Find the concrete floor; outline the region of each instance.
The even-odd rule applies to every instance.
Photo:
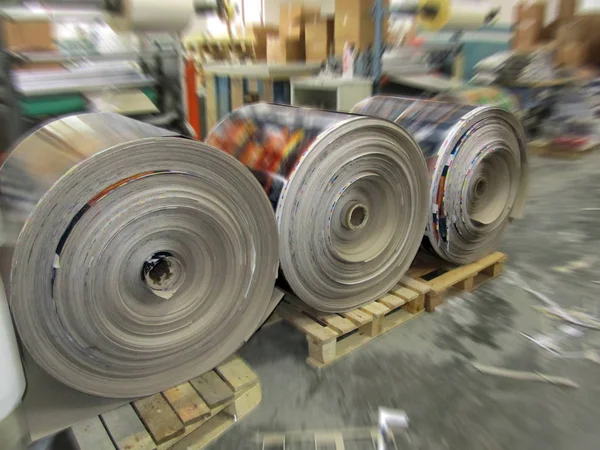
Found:
[[[424,314],[382,336],[327,368],[317,372],[305,364],[306,344],[303,336],[284,322],[259,331],[240,352],[260,375],[263,389],[263,400],[260,406],[212,445],[211,449],[261,449],[255,441],[257,433],[307,429],[334,429],[375,425],[379,406],[405,410],[410,420],[409,431],[399,448],[422,449],[545,449],[598,449],[600,445],[600,364],[585,360],[557,358],[518,334],[553,333],[563,339],[562,345],[570,350],[600,347],[600,332],[589,330],[577,338],[567,336],[570,329],[558,329],[559,324],[543,317],[531,307],[541,303],[510,281],[518,274],[534,289],[544,293],[563,306],[582,308],[599,317],[598,298],[600,285],[592,282],[600,279],[600,151],[575,161],[532,158],[529,197],[525,218],[511,225],[501,247],[509,256],[506,274],[473,293],[456,296],[432,314]],[[561,388],[550,384],[512,380],[480,374],[470,365],[472,361],[520,370],[532,370],[570,378],[580,384],[580,389]],[[297,448],[315,449],[312,445]]]

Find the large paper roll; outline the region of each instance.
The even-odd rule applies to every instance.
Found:
[[[502,108],[487,106],[472,106],[396,97],[376,96],[362,101],[353,108],[353,112],[388,119],[408,129],[418,142],[427,160],[431,182],[430,193],[430,207],[424,244],[444,259],[460,264],[472,262],[494,250],[512,217],[519,217],[523,208],[527,174],[525,141],[521,125],[515,116]]]
[[[419,0],[418,5],[418,9],[417,20],[420,25],[427,30],[436,31],[444,30],[448,31],[457,30],[472,30],[480,28],[485,25],[490,25],[497,21],[497,10],[489,4],[465,0]]]
[[[408,268],[418,249],[419,241],[425,226],[425,214],[427,198],[427,174],[425,161],[415,141],[400,127],[383,120],[338,113],[277,105],[257,104],[234,111],[209,133],[207,142],[233,155],[250,168],[265,189],[275,209],[280,239],[280,262],[282,271],[293,292],[308,304],[322,311],[335,312],[346,311],[378,298],[396,284]]]
[[[278,266],[277,229],[270,204],[261,186],[245,167],[229,155],[198,142],[174,136],[167,131],[113,114],[101,113],[67,117],[45,125],[19,143],[0,170],[0,183],[6,220],[22,226],[13,252],[9,303],[22,342],[40,366],[63,383],[81,391],[99,396],[132,397],[152,394],[185,381],[215,367],[237,349],[258,326],[269,309]]]
[[[195,16],[194,4],[194,0],[121,0],[122,4],[120,14],[109,16],[108,21],[112,28],[121,31],[150,32],[180,32],[186,27],[191,18]]]

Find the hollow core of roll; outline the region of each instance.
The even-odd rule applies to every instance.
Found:
[[[179,258],[167,251],[156,252],[149,258],[145,260],[142,269],[142,279],[150,290],[155,294],[163,298],[167,299],[171,298],[182,284],[185,277],[185,273]]]
[[[342,225],[351,230],[355,230],[363,228],[366,224],[368,220],[368,211],[366,206],[362,204],[355,204],[347,209]]]
[[[477,170],[480,175],[472,178],[470,192],[470,201],[468,205],[467,211],[472,220],[481,224],[489,225],[502,218],[503,213],[505,213],[511,201],[510,196],[510,184],[506,181],[510,179],[511,173],[514,169],[510,168],[508,162],[501,153],[493,153],[481,161]]]

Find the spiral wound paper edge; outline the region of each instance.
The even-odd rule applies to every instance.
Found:
[[[329,312],[341,312],[350,310],[377,298],[397,283],[408,268],[418,249],[419,239],[425,224],[427,185],[425,161],[414,139],[400,127],[388,121],[356,115],[269,104],[258,104],[244,107],[234,111],[227,116],[208,133],[207,142],[246,161],[250,170],[261,172],[265,158],[272,158],[272,152],[279,152],[280,162],[267,177],[265,188],[274,205],[280,237],[280,255],[282,272],[291,288],[302,300],[319,310]],[[325,273],[336,269],[320,255],[332,253],[331,236],[328,244],[324,243],[325,237],[319,237],[318,242],[309,241],[315,236],[330,235],[330,227],[305,232],[302,240],[294,238],[294,227],[308,221],[299,211],[302,205],[314,205],[305,212],[313,212],[320,217],[328,210],[331,225],[333,207],[345,193],[346,185],[331,188],[333,203],[321,206],[328,191],[323,187],[323,195],[311,191],[311,184],[322,186],[327,181],[338,181],[339,173],[354,161],[363,172],[376,169],[360,167],[361,157],[386,154],[387,169],[399,168],[400,160],[404,164],[397,176],[406,176],[404,198],[412,210],[407,209],[402,245],[395,241],[395,261],[385,260],[370,275],[371,286],[359,277],[336,295],[330,293],[339,286]],[[268,144],[266,140],[274,136],[295,136],[299,131],[303,137],[298,141],[289,140],[275,149],[264,149]],[[293,262],[291,258],[306,247],[311,249],[311,256],[300,262]],[[316,295],[310,290],[318,283],[329,295]],[[392,200],[399,201],[400,195],[389,188],[386,192]],[[281,182],[280,191],[273,197],[273,179]],[[378,257],[377,253],[363,261],[368,263]],[[361,146],[354,141],[348,142],[348,136],[355,136]],[[332,166],[329,173],[322,172],[325,165]],[[367,137],[371,139],[368,145],[361,141]],[[390,247],[382,249],[379,253],[390,252]],[[347,185],[352,185],[355,179],[348,179]],[[312,282],[301,279],[310,275]],[[399,214],[395,204],[392,213]],[[324,269],[319,264],[329,264]],[[342,155],[349,155],[343,162]]]
[[[66,117],[42,126],[18,144],[0,170],[3,209],[13,223],[23,225],[15,245],[12,265],[10,305],[16,326],[26,350],[46,372],[66,385],[92,395],[128,398],[152,394],[209,371],[238,349],[258,327],[280,297],[274,287],[278,264],[277,246],[271,237],[277,231],[271,212],[271,206],[258,182],[233,158],[202,143],[177,137],[173,133],[114,114],[97,113]],[[222,233],[237,230],[225,239],[243,246],[230,258],[214,259],[215,268],[238,267],[236,273],[221,273],[221,285],[231,290],[211,292],[207,297],[200,297],[198,282],[217,287],[218,278],[202,278],[198,264],[207,264],[209,260],[179,260],[189,280],[179,297],[153,297],[145,284],[142,270],[127,264],[141,245],[140,255],[150,248],[150,255],[166,249],[153,247],[152,233],[161,245],[176,245],[170,239],[176,224],[164,215],[142,222],[142,217],[155,211],[177,219],[180,229],[200,230],[184,211],[223,227],[219,219],[226,218],[229,223]],[[67,229],[68,254],[83,258],[76,263],[62,253],[58,270],[55,249]],[[198,245],[189,234],[178,234],[191,254]],[[112,246],[119,251],[106,253],[112,238],[122,235],[125,240]],[[97,228],[106,234],[75,242],[76,238],[93,232]],[[67,227],[84,205],[84,213],[72,229]],[[243,251],[250,264],[236,266]],[[109,277],[112,269],[123,266],[115,279]],[[139,319],[142,310],[153,314],[146,319]],[[194,198],[211,199],[212,203],[197,203]],[[219,302],[228,294],[228,309]],[[163,311],[166,302],[179,302]],[[143,223],[140,229],[130,229],[132,224]],[[154,173],[158,177],[130,175]],[[55,298],[49,286],[58,291]],[[32,212],[25,218],[27,208]]]
[[[430,204],[424,247],[450,262],[461,264],[473,262],[496,248],[503,231],[512,219],[522,217],[528,180],[527,154],[524,133],[517,118],[511,113],[499,107],[483,106],[456,105],[440,101],[415,99],[391,96],[375,96],[360,102],[353,108],[353,112],[385,118],[405,127],[417,139],[427,159],[431,183],[429,196]],[[479,229],[477,224],[469,225],[475,234],[472,241],[463,236],[455,225],[459,219],[466,224],[468,215],[457,216],[450,210],[442,210],[440,205],[460,204],[460,210],[464,212],[467,208],[462,198],[447,198],[447,190],[452,189],[463,189],[468,183],[474,163],[484,151],[488,151],[488,144],[478,148],[469,143],[470,168],[456,166],[455,156],[468,142],[470,134],[482,127],[496,122],[501,124],[509,135],[501,138],[502,145],[510,150],[518,177],[512,180],[512,184],[505,180],[496,180],[496,184],[505,183],[503,188],[508,190],[507,197],[514,188],[514,199],[504,207],[504,220],[498,221],[501,215],[485,230]],[[462,186],[448,184],[448,175],[456,173],[449,170],[453,167],[465,172],[466,177],[461,182]],[[457,243],[452,241],[451,233],[457,233],[464,242]],[[443,217],[447,236],[441,235],[439,227]],[[426,114],[428,110],[435,111],[436,118]],[[508,145],[511,139],[517,144],[513,147]]]

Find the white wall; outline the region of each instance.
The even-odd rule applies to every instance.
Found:
[[[198,35],[203,34],[206,30],[207,17],[202,16],[194,16],[190,21],[190,22],[182,34],[185,36]]]
[[[264,0],[265,18],[265,23],[276,25],[279,25],[279,14],[280,12],[279,5],[287,2],[279,0]],[[321,7],[321,11],[323,15],[330,15],[334,14],[335,6],[335,0],[304,0],[302,3],[309,5],[316,5]],[[297,0],[293,3],[301,3]]]

